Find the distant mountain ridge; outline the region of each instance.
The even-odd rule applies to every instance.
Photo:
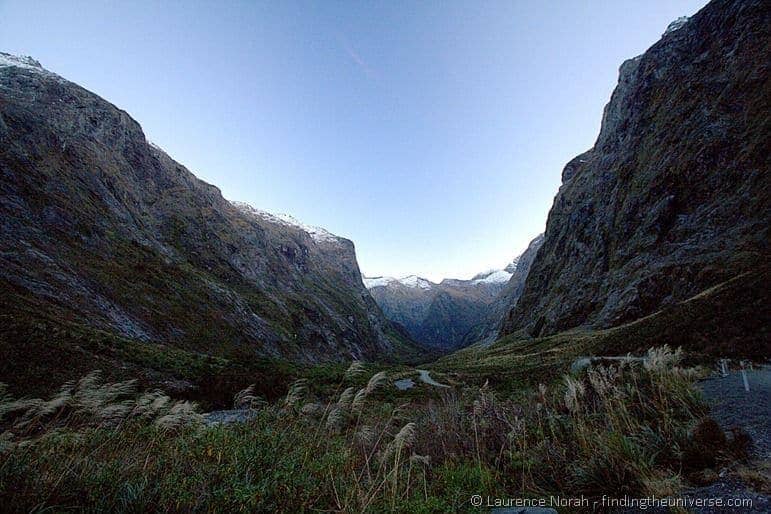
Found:
[[[544,235],[540,234],[529,242],[527,249],[504,269],[511,274],[510,278],[499,292],[494,301],[489,307],[483,320],[468,332],[463,341],[463,346],[479,343],[486,346],[494,342],[497,338],[510,309],[517,304],[522,292],[533,262],[544,241]]]
[[[216,356],[234,353],[307,362],[349,359],[389,359],[414,346],[386,318],[363,285],[352,242],[282,215],[274,215],[223,198],[218,188],[200,180],[146,138],[139,124],[123,111],[89,91],[41,67],[36,60],[0,53],[0,287],[3,315],[14,321],[44,317],[138,341],[155,342]],[[49,344],[30,335],[27,341],[0,329],[0,341],[9,345]],[[68,356],[79,349],[56,348]]]
[[[531,250],[516,258],[503,269],[491,269],[477,274],[469,280],[445,279],[437,284],[416,275],[410,275],[402,278],[386,277],[365,277],[363,282],[389,319],[403,326],[413,339],[424,345],[443,351],[450,351],[473,343],[490,332],[497,334],[504,312],[501,302],[507,305],[510,297],[508,293],[503,301],[500,295],[514,286],[519,291],[529,268]],[[514,277],[516,286],[510,285]]]
[[[409,275],[404,277],[398,278],[386,276],[366,277],[363,278],[364,285],[369,289],[385,286],[397,283],[406,287],[418,287],[422,289],[430,289],[444,285],[452,284],[483,283],[495,284],[496,283],[504,283],[509,280],[516,266],[516,259],[502,270],[494,269],[479,273],[469,280],[455,279],[444,279],[438,284],[417,275]]]

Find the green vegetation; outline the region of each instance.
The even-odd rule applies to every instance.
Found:
[[[705,415],[706,410],[692,384],[698,372],[678,366],[681,354],[665,348],[650,351],[643,363],[621,362],[615,366],[591,368],[579,376],[564,376],[530,390],[495,391],[488,386],[464,385],[448,390],[419,385],[407,394],[394,393],[392,380],[408,370],[375,370],[362,364],[321,366],[289,385],[286,396],[268,403],[250,387],[234,396],[234,405],[251,409],[252,420],[223,426],[206,426],[190,402],[175,402],[159,392],[138,393],[134,381],[103,385],[96,374],[66,385],[48,401],[17,399],[0,390],[0,500],[6,509],[21,511],[76,508],[94,511],[137,512],[149,510],[239,512],[308,510],[430,512],[468,511],[470,495],[540,496],[552,493],[595,496],[605,493],[666,494],[676,492],[692,478],[722,461],[735,458],[738,452]]]
[[[136,378],[141,387],[166,389],[169,382],[184,382],[188,390],[174,392],[177,397],[197,400],[205,409],[224,408],[230,404],[234,392],[256,382],[259,394],[271,400],[283,396],[289,383],[298,378],[310,378],[315,394],[326,394],[335,389],[346,368],[347,364],[331,362],[308,366],[280,359],[257,357],[252,346],[222,344],[210,354],[156,342],[125,338],[68,319],[61,311],[47,312],[25,301],[24,297],[10,294],[0,297],[0,356],[0,381],[5,381],[11,391],[30,395],[47,396],[64,382],[82,377],[94,369],[103,369],[108,380],[120,381]],[[373,370],[385,368],[386,364],[371,364]],[[389,364],[390,369],[399,369]]]
[[[471,346],[444,357],[429,367],[455,374],[458,380],[480,384],[488,381],[491,387],[504,391],[523,386],[534,387],[539,383],[555,379],[568,368],[575,359],[584,356],[622,356],[628,353],[642,354],[648,348],[669,344],[686,350],[689,365],[714,361],[718,357],[766,359],[771,352],[769,330],[771,318],[765,306],[770,302],[768,285],[771,276],[768,267],[760,267],[717,285],[685,301],[677,303],[636,321],[604,330],[575,330],[533,339],[515,335],[508,336],[487,347]]]

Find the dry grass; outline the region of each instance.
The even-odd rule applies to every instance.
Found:
[[[267,402],[264,398],[254,393],[256,384],[252,384],[234,395],[233,405],[234,409],[248,409],[255,410],[266,406]]]
[[[92,510],[139,510],[150,507],[168,511],[293,511],[302,510],[440,512],[467,510],[470,494],[537,496],[553,493],[576,495],[675,494],[686,484],[688,476],[732,458],[726,442],[716,439],[693,383],[695,372],[679,367],[680,353],[664,348],[650,351],[643,365],[632,361],[592,368],[578,376],[567,376],[531,390],[503,394],[483,386],[445,391],[432,398],[401,404],[391,402],[388,373],[380,372],[367,379],[359,364],[352,367],[326,402],[313,397],[304,381],[293,382],[284,400],[266,406],[247,388],[236,395],[234,402],[247,408],[260,404],[252,422],[205,429],[191,404],[174,402],[159,393],[136,394],[131,383],[103,385],[95,375],[66,386],[51,400],[14,400],[2,394],[2,423],[7,430],[0,438],[4,461],[0,467],[0,500],[21,511],[38,506],[86,506]]]
[[[65,383],[56,394],[48,400],[36,399],[14,399],[9,396],[4,385],[0,383],[0,427],[4,430],[3,437],[7,440],[29,440],[58,429],[106,428],[117,429],[125,423],[134,420],[148,421],[166,430],[173,430],[189,424],[200,424],[202,419],[195,404],[187,401],[173,401],[159,390],[138,394],[134,380],[108,384],[103,383],[101,371],[93,371],[78,381]]]

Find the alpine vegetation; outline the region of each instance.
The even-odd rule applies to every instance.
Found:
[[[103,384],[95,373],[64,387],[50,400],[2,398],[2,464],[0,471],[3,504],[15,510],[30,510],[43,498],[61,508],[77,505],[93,510],[141,510],[153,505],[162,510],[337,510],[351,512],[394,510],[407,512],[428,507],[437,511],[457,510],[471,494],[545,495],[557,490],[594,497],[614,490],[639,495],[675,495],[707,470],[742,457],[746,449],[740,438],[717,438],[706,408],[693,384],[702,371],[680,366],[681,353],[665,348],[651,350],[644,364],[628,359],[615,365],[592,367],[577,376],[567,376],[513,394],[497,392],[486,385],[448,390],[437,388],[399,403],[385,383],[391,378],[384,370],[370,375],[340,372],[341,381],[324,393],[314,393],[302,379],[292,383],[284,398],[271,403],[255,402],[248,388],[237,395],[237,405],[256,410],[254,417],[242,423],[204,426],[193,404],[174,402],[156,392],[138,393],[134,383]]]

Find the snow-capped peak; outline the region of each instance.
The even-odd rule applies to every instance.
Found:
[[[363,281],[364,285],[367,289],[371,289],[375,287],[384,287],[393,282],[397,280],[392,277],[386,277],[380,276],[378,277],[363,277]]]
[[[363,277],[363,283],[368,290],[376,287],[385,287],[395,282],[407,287],[426,289],[431,289],[435,284],[421,277],[414,275],[410,275],[401,278],[397,278],[385,276],[373,277]]]
[[[513,274],[505,270],[495,270],[477,275],[478,276],[471,281],[474,283],[503,283],[508,282],[512,275]]]
[[[247,203],[235,201],[231,201],[231,204],[246,214],[257,217],[278,224],[298,228],[309,234],[316,242],[338,242],[340,238],[320,227],[307,225],[301,222],[292,216],[284,213],[275,214],[255,208]]]
[[[497,268],[491,268],[476,274],[476,275],[470,280],[475,281],[479,279],[484,278],[500,270]]]
[[[66,82],[66,80],[54,73],[42,67],[42,65],[35,59],[29,56],[19,56],[2,52],[0,52],[0,69],[16,67],[52,78],[59,82]]]
[[[423,289],[430,289],[433,284],[429,281],[423,278],[419,277],[415,275],[410,275],[399,279],[399,282],[406,286],[411,287],[419,287]]]
[[[36,60],[29,56],[18,56],[2,52],[0,52],[0,66],[13,66],[41,70],[43,69],[40,63]]]
[[[676,19],[669,24],[663,34],[667,34],[675,31],[679,29],[683,26],[691,19],[687,16],[681,16]]]

